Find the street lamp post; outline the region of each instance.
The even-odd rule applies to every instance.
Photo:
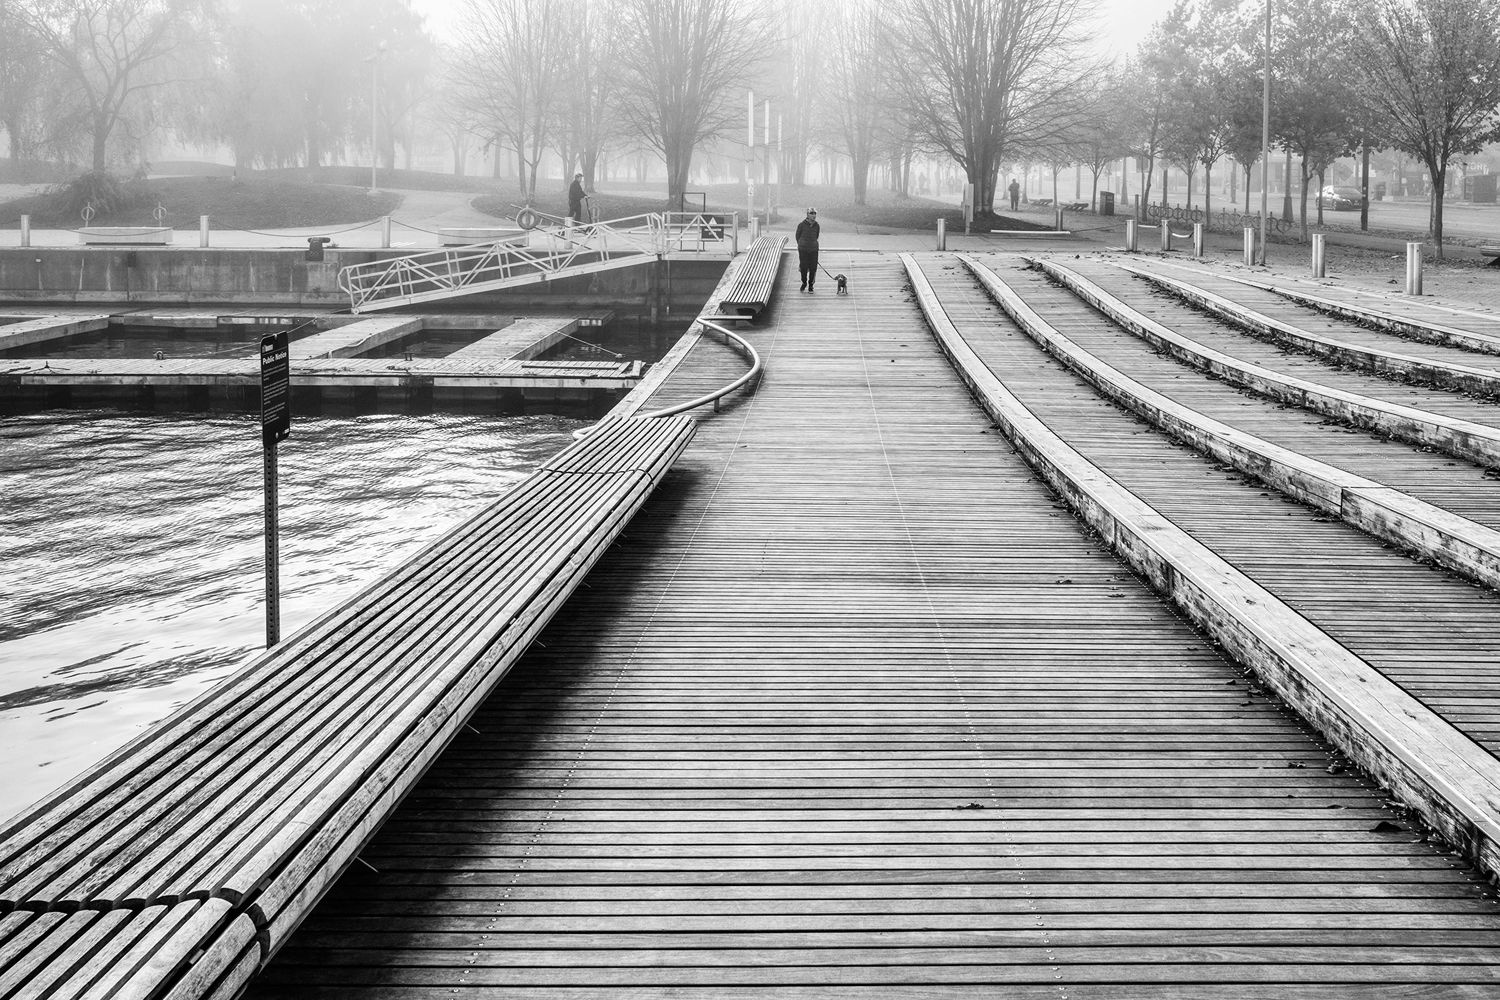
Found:
[[[378,67],[380,58],[386,54],[387,48],[385,42],[380,42],[373,54],[364,60],[372,64],[372,88],[371,129],[372,155],[370,191],[377,191],[378,137]]]
[[[1269,194],[1269,176],[1270,172],[1269,153],[1270,91],[1271,55],[1271,0],[1266,0],[1265,9],[1265,40],[1263,94],[1262,169],[1260,228],[1261,262],[1262,266],[1267,266],[1268,212]]]

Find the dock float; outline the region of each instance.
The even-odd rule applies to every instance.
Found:
[[[578,330],[583,323],[576,317],[519,317],[509,325],[453,352],[449,358],[497,360],[530,360],[560,343]]]
[[[0,353],[7,353],[57,340],[105,329],[110,323],[109,315],[60,315],[54,316],[28,317],[0,325]]]
[[[470,520],[23,814],[0,833],[0,988],[6,996],[77,998],[233,997],[266,956],[276,949],[471,716],[617,537],[690,440],[694,423],[680,418],[615,421],[562,453]]]
[[[422,317],[389,316],[385,317],[362,318],[357,321],[293,340],[290,345],[290,357],[293,362],[330,358],[350,358],[365,354],[423,330],[426,324]]]

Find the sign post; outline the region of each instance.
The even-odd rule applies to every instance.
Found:
[[[266,625],[267,648],[274,647],[279,641],[278,506],[277,493],[277,443],[289,436],[290,429],[289,364],[289,339],[287,331],[262,338],[260,355],[261,375],[261,422],[263,447],[265,546]]]

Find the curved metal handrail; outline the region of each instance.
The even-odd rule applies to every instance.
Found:
[[[678,414],[718,400],[751,381],[763,370],[763,362],[755,348],[746,340],[727,328],[706,319],[698,319],[699,323],[722,334],[735,342],[750,355],[753,364],[747,372],[732,382],[712,392],[692,400],[669,407],[640,415],[639,419],[661,418]],[[595,424],[574,431],[572,437],[580,441],[600,425]]]

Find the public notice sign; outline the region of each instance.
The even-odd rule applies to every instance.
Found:
[[[261,375],[261,417],[264,445],[269,448],[290,435],[290,391],[289,339],[286,331],[262,338],[260,355]]]

